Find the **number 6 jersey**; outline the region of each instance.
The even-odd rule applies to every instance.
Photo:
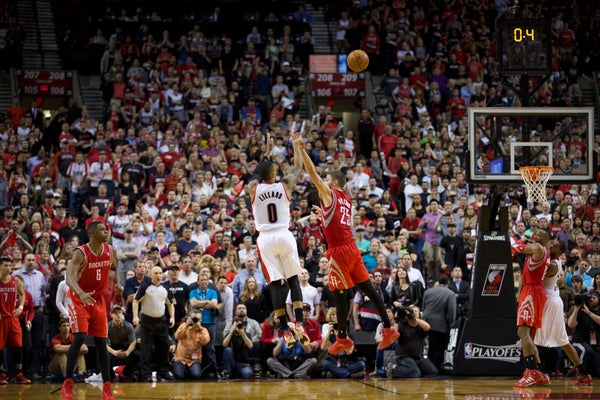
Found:
[[[264,232],[279,229],[289,229],[290,219],[290,199],[282,182],[275,183],[261,183],[257,185],[252,202],[253,215],[256,223],[256,227],[259,232]]]
[[[322,207],[323,214],[322,216],[325,238],[329,248],[338,246],[350,243],[354,243],[351,227],[351,201],[345,191],[331,188],[332,200],[332,204],[328,207]]]

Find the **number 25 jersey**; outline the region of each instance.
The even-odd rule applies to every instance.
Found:
[[[332,200],[332,204],[328,207],[322,207],[323,214],[322,217],[325,237],[329,248],[355,242],[354,241],[351,228],[351,201],[345,191],[331,188]]]
[[[279,229],[289,229],[290,221],[290,199],[284,186],[280,181],[275,183],[261,183],[257,185],[252,202],[252,208],[257,230],[263,232]]]

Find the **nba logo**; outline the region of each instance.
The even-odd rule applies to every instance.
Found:
[[[484,157],[482,156],[478,156],[476,160],[476,173],[479,174],[483,174],[484,172]]]
[[[465,359],[471,359],[472,357],[472,344],[470,343],[466,343],[465,346]]]

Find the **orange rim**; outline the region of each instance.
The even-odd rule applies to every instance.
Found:
[[[547,166],[527,166],[525,167],[520,167],[519,170],[523,175],[525,177],[530,180],[538,180],[540,175],[545,174],[552,174],[554,169],[553,167]]]

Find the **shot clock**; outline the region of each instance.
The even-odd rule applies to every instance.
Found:
[[[497,29],[498,55],[498,68],[500,73],[506,75],[517,75],[522,74],[543,75],[551,72],[551,38],[550,23],[548,20],[526,19],[505,19],[500,21]]]

